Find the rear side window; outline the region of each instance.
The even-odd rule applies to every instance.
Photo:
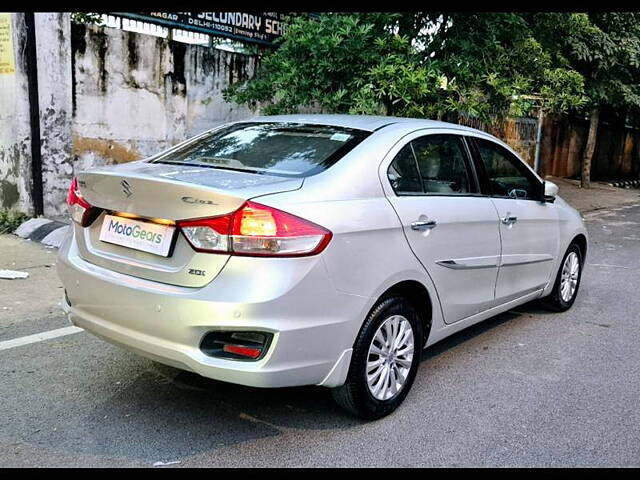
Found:
[[[466,149],[461,138],[455,135],[437,134],[422,137],[414,140],[405,146],[395,157],[388,170],[388,176],[395,193],[399,195],[416,194],[430,194],[451,195],[466,194],[473,191],[468,168],[469,160]]]
[[[540,194],[540,184],[518,158],[501,146],[493,142],[478,138],[474,139],[485,170],[488,182],[489,194],[494,196],[529,199],[537,199]]]
[[[388,172],[388,178],[394,190],[397,194],[402,194],[423,193],[420,175],[419,174],[416,161],[411,144],[407,144],[399,152],[390,166]]]
[[[304,177],[324,171],[336,162],[368,136],[370,132],[340,127],[304,124],[252,122],[236,124],[195,139],[154,159],[153,163],[185,164],[274,175],[296,177]]]

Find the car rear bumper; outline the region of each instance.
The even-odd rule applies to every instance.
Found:
[[[214,379],[256,387],[279,387],[316,384],[332,387],[344,384],[349,365],[352,345],[370,302],[369,298],[338,292],[333,286],[319,257],[272,259],[233,257],[218,276],[208,285],[202,288],[179,287],[146,280],[112,271],[87,262],[80,258],[72,233],[59,250],[58,272],[66,291],[65,307],[72,323],[110,342],[157,361]],[[266,355],[258,361],[230,360],[208,356],[199,349],[203,335],[213,330],[239,330],[271,332],[274,336]]]

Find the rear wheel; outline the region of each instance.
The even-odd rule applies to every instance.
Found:
[[[582,270],[582,256],[581,251],[578,245],[574,243],[569,246],[566,252],[556,278],[553,289],[549,295],[541,300],[544,306],[553,311],[559,312],[568,310],[573,304],[577,295],[580,283]]]
[[[333,397],[340,406],[352,413],[365,419],[378,419],[391,413],[400,405],[410,390],[416,374],[422,349],[422,327],[418,312],[408,301],[400,297],[391,297],[382,300],[376,305],[368,316],[355,342],[350,368],[345,384],[332,390]]]

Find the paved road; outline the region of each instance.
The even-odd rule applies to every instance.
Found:
[[[174,466],[594,466],[640,465],[640,205],[588,215],[591,248],[580,294],[572,311],[551,315],[532,303],[477,325],[428,349],[412,392],[399,410],[381,421],[368,423],[351,418],[334,406],[327,391],[317,387],[274,390],[252,389],[220,383],[158,365],[100,341],[85,332],[0,351],[0,467],[35,465],[60,466],[151,466],[156,462],[178,462]],[[33,315],[23,314],[24,304],[11,304],[8,289],[20,290],[26,287],[0,280],[0,300],[10,306],[0,310],[0,341],[66,326],[60,310],[37,307],[43,291],[34,291]],[[33,265],[41,270],[54,289],[57,284],[51,268]],[[43,248],[40,255],[51,258]]]

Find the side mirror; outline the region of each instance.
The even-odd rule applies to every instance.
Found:
[[[560,188],[555,183],[548,181],[544,181],[543,186],[544,184],[544,201],[552,203],[554,202]]]

